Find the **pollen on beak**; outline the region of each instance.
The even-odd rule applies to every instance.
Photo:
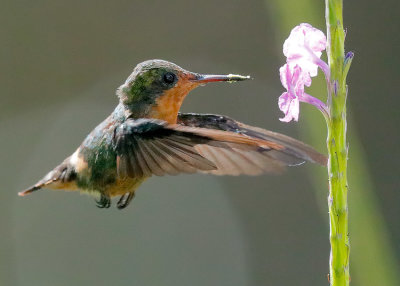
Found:
[[[242,81],[247,80],[252,78],[249,76],[245,76],[232,74],[224,75],[209,75],[199,74],[195,74],[194,79],[193,77],[192,81],[202,84],[205,83],[214,82],[225,81],[229,82]]]

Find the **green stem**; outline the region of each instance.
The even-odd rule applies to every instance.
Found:
[[[346,74],[348,70],[348,66],[344,67],[345,56],[344,55],[344,42],[345,34],[343,29],[342,10],[342,0],[326,0],[326,18],[328,47],[327,51],[331,77],[328,86],[328,105],[330,114],[330,118],[328,122],[328,134],[327,143],[329,158],[328,166],[329,184],[329,195],[328,202],[330,221],[330,241],[331,245],[330,264],[330,282],[332,286],[345,286],[349,285],[349,255],[350,249],[348,231],[348,202],[347,167],[348,149],[346,139],[346,99],[347,95]]]
[[[383,217],[380,204],[372,182],[373,175],[369,170],[366,160],[366,155],[363,150],[356,128],[351,122],[351,118],[346,118],[352,135],[348,138],[352,146],[349,177],[349,181],[353,189],[358,191],[349,192],[349,201],[351,208],[349,226],[351,230],[352,254],[350,261],[352,266],[352,273],[351,277],[352,285],[372,286],[381,285],[389,286],[400,285],[400,279],[398,274],[399,262],[396,258],[395,250],[391,241],[388,226]],[[321,27],[324,20],[320,13],[325,3],[317,0],[265,0],[269,19],[273,19],[276,29],[277,43],[282,43],[290,29],[302,22],[307,22],[316,27]],[[320,137],[325,127],[323,121],[314,119],[319,115],[315,108],[302,104],[302,120],[298,123],[303,139],[321,150],[327,145]],[[326,183],[323,169],[309,164],[309,171],[314,183],[314,189],[322,215],[326,215],[326,195],[321,187]],[[313,79],[313,84],[307,91],[313,95],[323,94],[326,85],[321,76]],[[275,48],[281,48],[281,44]]]

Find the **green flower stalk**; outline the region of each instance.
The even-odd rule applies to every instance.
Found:
[[[330,241],[331,245],[330,262],[330,285],[335,286],[342,286],[349,285],[349,258],[350,248],[348,230],[348,198],[347,170],[348,148],[346,137],[346,105],[347,91],[346,78],[354,54],[350,52],[344,55],[344,43],[345,35],[342,22],[342,0],[326,0],[326,13],[327,37],[319,30],[306,23],[301,24],[293,29],[284,44],[283,51],[287,59],[286,63],[280,70],[281,81],[286,90],[279,98],[279,107],[285,116],[279,120],[286,122],[293,120],[298,121],[300,102],[305,102],[316,106],[323,114],[327,123],[328,130],[327,145],[329,158],[328,162],[329,192],[328,202],[330,221]],[[311,78],[316,76],[319,68],[324,72],[328,91],[327,104],[305,92],[304,88],[311,85]],[[327,49],[328,64],[320,59],[322,52]]]
[[[332,286],[336,286],[349,285],[349,257],[350,249],[348,227],[348,194],[347,171],[348,147],[346,139],[346,104],[347,92],[346,77],[353,57],[353,53],[349,53],[344,57],[344,47],[345,33],[343,29],[342,8],[342,0],[326,0],[326,19],[328,44],[327,47],[328,63],[330,68],[330,81],[328,84],[328,102],[329,112],[327,145],[329,157],[328,165],[329,185],[329,196],[328,201],[330,221],[330,241],[331,245],[330,264],[330,281]]]

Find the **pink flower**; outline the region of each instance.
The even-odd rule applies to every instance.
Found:
[[[304,92],[304,85],[310,86],[311,82],[311,79],[308,72],[304,72],[299,65],[296,65],[292,68],[290,65],[286,64],[280,68],[280,77],[282,84],[286,89],[287,91],[282,94],[279,98],[278,104],[280,109],[285,115],[283,118],[279,119],[284,122],[289,122],[292,120],[298,121],[299,116],[299,112],[300,102],[305,102],[313,105],[320,109],[323,113],[327,114],[326,105],[318,99],[313,97],[309,95]]]
[[[318,66],[322,69],[327,77],[329,77],[329,68],[327,64],[320,59],[323,50],[325,50],[327,43],[326,38],[323,32],[306,23],[303,23],[293,28],[289,36],[284,43],[283,48],[283,52],[287,59],[287,63],[292,66],[299,65],[303,71],[308,73],[312,77],[317,76]]]
[[[287,59],[287,63],[280,68],[280,77],[282,84],[287,90],[279,98],[278,104],[280,109],[286,116],[279,119],[284,122],[289,122],[292,120],[298,121],[299,115],[300,102],[305,102],[314,105],[323,112],[324,116],[328,117],[328,113],[326,105],[318,99],[304,92],[304,86],[311,86],[311,77],[317,76],[319,66],[324,72],[328,83],[329,81],[329,68],[327,64],[320,59],[323,50],[325,50],[327,45],[326,38],[323,32],[306,23],[303,23],[293,29],[283,45],[283,52]]]
[[[293,120],[298,121],[299,113],[299,102],[298,97],[295,97],[291,94],[287,92],[284,92],[279,98],[278,104],[281,111],[285,113],[285,117],[278,119],[281,121],[286,122],[290,122],[293,118]]]

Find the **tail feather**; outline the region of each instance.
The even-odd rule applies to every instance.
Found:
[[[42,180],[41,181],[25,190],[18,193],[18,196],[25,196],[33,192],[41,189],[48,184],[49,184],[53,181],[48,181],[43,183]]]
[[[31,193],[46,187],[57,189],[62,189],[64,185],[71,182],[75,180],[76,174],[74,167],[70,163],[68,157],[63,163],[59,165],[51,171],[44,177],[34,185],[18,193],[19,196],[25,196]],[[69,187],[72,184],[68,184]]]

